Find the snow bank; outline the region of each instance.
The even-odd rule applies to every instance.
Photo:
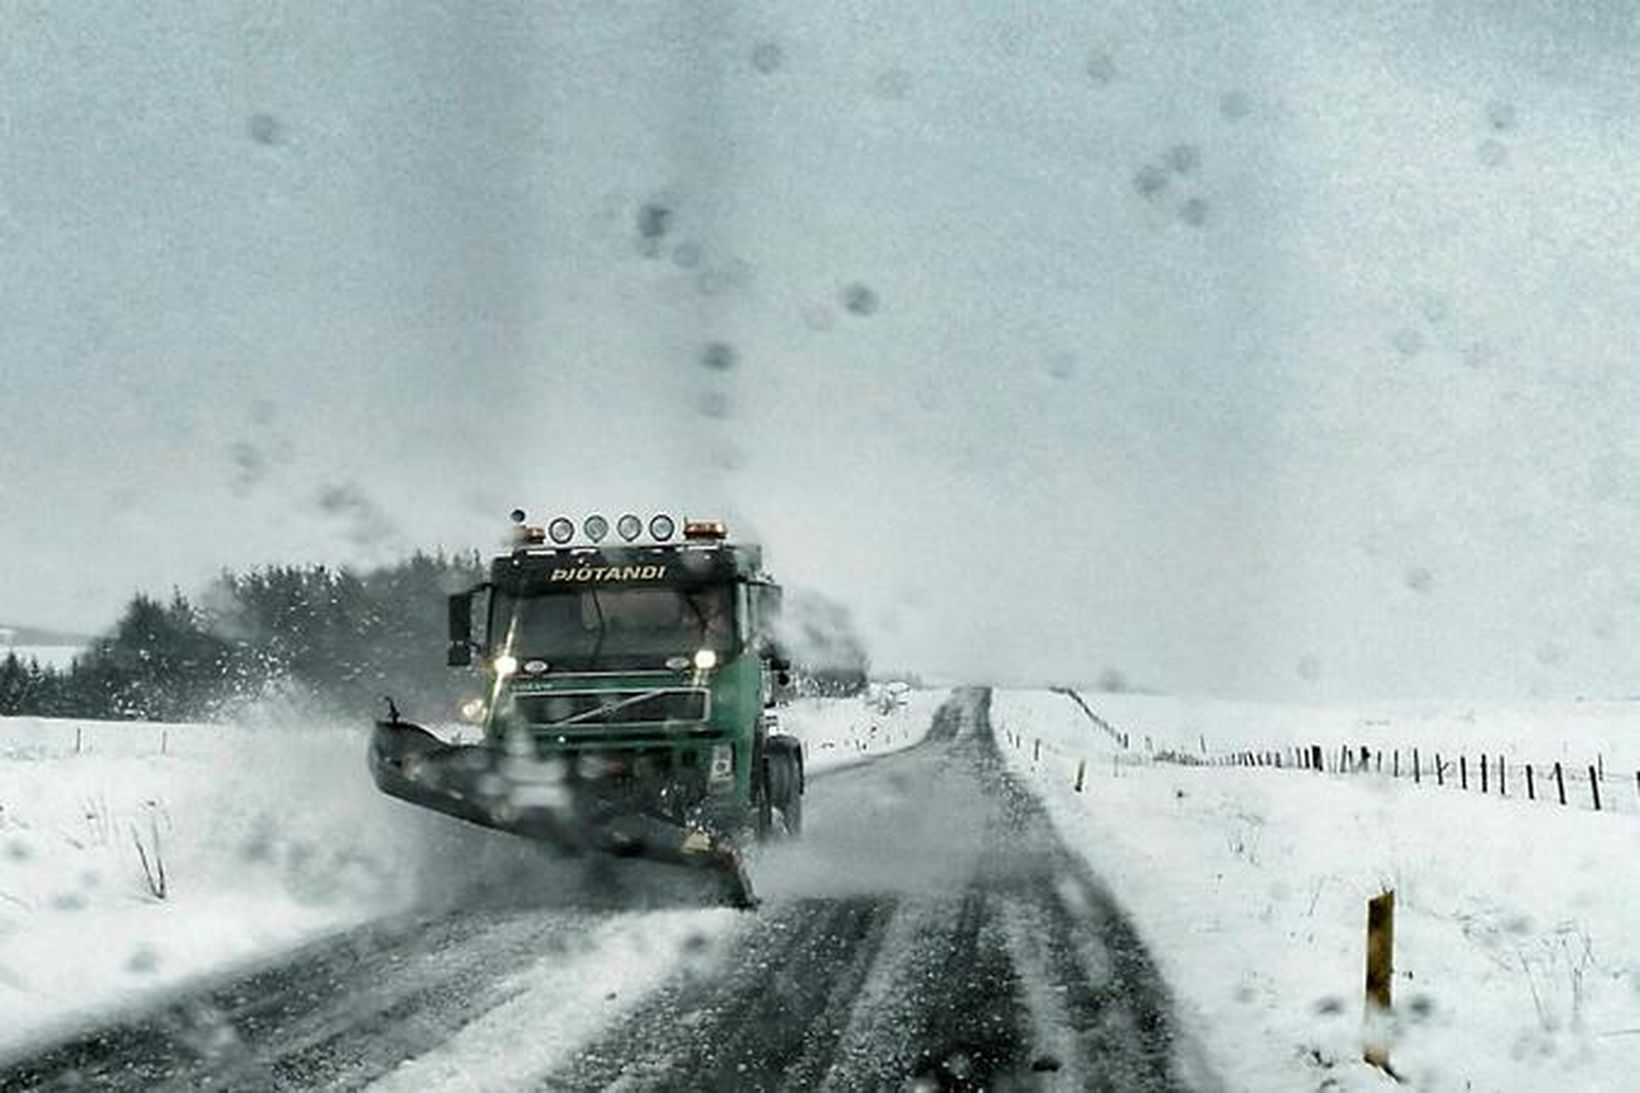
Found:
[[[1174,766],[1144,762],[1139,727],[1161,743],[1231,751],[1290,729],[1293,739],[1324,743],[1328,725],[1350,740],[1365,726],[1405,741],[1448,730],[1448,744],[1499,749],[1484,724],[1503,724],[1511,745],[1605,749],[1608,756],[1626,755],[1628,708],[1579,708],[1558,724],[1534,709],[1487,710],[1486,720],[1422,709],[1399,719],[1380,710],[1280,710],[1196,702],[1085,695],[1096,712],[1131,733],[1139,755],[1126,755],[1066,697],[1057,694],[998,692],[992,716],[1009,763],[1044,799],[1056,824],[1130,911],[1178,996],[1186,1019],[1233,1088],[1258,1091],[1392,1088],[1383,1077],[1360,1062],[1365,901],[1388,887],[1397,890],[1395,997],[1399,1023],[1392,1061],[1413,1090],[1628,1089],[1640,1065],[1640,826],[1635,818],[1423,787],[1384,778],[1252,768]],[[1073,790],[1076,766],[1086,759],[1085,793]]]
[[[899,750],[921,741],[931,726],[934,711],[950,696],[947,690],[913,690],[901,687],[874,685],[866,695],[849,699],[800,699],[779,711],[782,729],[804,741],[806,769],[812,774],[864,758]]]
[[[423,824],[376,793],[363,768],[363,732],[339,728],[298,730],[236,726],[54,721],[0,718],[0,1051],[27,1040],[66,1017],[118,1007],[146,992],[402,908],[413,894]]]

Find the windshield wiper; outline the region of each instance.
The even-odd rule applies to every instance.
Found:
[[[597,613],[599,625],[598,636],[590,656],[588,664],[588,668],[596,668],[598,664],[598,658],[607,633],[607,623],[598,592],[595,588],[589,588],[586,593],[591,596],[592,603]]]
[[[708,623],[705,614],[692,593],[680,592],[685,601],[695,616],[700,628],[700,646],[707,646]]]

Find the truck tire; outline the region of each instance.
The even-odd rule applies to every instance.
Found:
[[[758,842],[767,842],[772,838],[774,830],[771,769],[773,765],[772,759],[766,751],[758,765],[756,774],[757,784],[754,788],[754,835]]]
[[[791,786],[793,790],[779,805],[788,838],[795,839],[801,836],[803,820],[803,806],[800,777],[793,771]]]
[[[788,737],[774,737],[766,745],[766,760],[768,764],[770,799],[772,807],[780,812],[786,837],[795,838],[801,834],[803,821],[802,810],[803,778],[801,754],[801,745],[795,740]]]

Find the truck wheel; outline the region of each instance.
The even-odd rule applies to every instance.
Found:
[[[772,805],[780,812],[786,838],[795,838],[800,835],[802,827],[802,778],[799,755],[794,749],[781,748],[772,751],[769,757],[770,765],[770,782]]]
[[[791,792],[781,804],[780,808],[788,838],[799,838],[802,832],[803,816],[803,803],[799,780],[794,771],[790,784]]]
[[[754,810],[754,833],[757,842],[766,842],[770,840],[774,831],[771,769],[772,765],[770,756],[765,755],[759,764],[757,775],[757,784],[754,788],[754,797],[756,802]]]

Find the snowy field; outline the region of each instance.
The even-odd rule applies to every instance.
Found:
[[[518,868],[516,840],[480,832],[377,794],[365,771],[363,727],[296,728],[279,716],[232,725],[173,725],[0,718],[0,1054],[63,1024],[106,1012],[196,976],[263,959],[317,937],[382,916],[457,902],[483,871]],[[923,736],[944,692],[875,693],[866,700],[802,700],[782,711],[782,726],[805,740],[811,771],[907,746]],[[633,938],[599,935],[597,975],[613,976]],[[679,931],[675,913],[658,912],[628,930],[644,933]],[[449,862],[461,857],[470,875],[450,876]],[[163,864],[164,899],[157,896]]]
[[[1009,762],[1046,801],[1057,827],[1127,907],[1177,993],[1183,1015],[1232,1089],[1258,1092],[1383,1089],[1612,1091],[1634,1087],[1640,1054],[1640,816],[1579,809],[1375,777],[1240,767],[1189,767],[1148,761],[1145,736],[1153,747],[1212,754],[1291,742],[1502,752],[1516,759],[1596,761],[1633,769],[1637,706],[1615,702],[1449,710],[1426,707],[1314,710],[1085,693],[1091,709],[1130,737],[1126,754],[1066,696],[1039,692],[997,692],[991,717]],[[1366,900],[1390,887],[1397,893],[1395,1002],[1399,1022],[1391,1060],[1407,1084],[1399,1088],[1360,1060]],[[1072,786],[1081,760],[1087,763],[1084,793]]]
[[[0,644],[0,660],[4,660],[8,655],[16,655],[23,664],[34,662],[43,667],[65,670],[71,666],[75,658],[86,651],[83,647],[75,645],[18,645]]]

